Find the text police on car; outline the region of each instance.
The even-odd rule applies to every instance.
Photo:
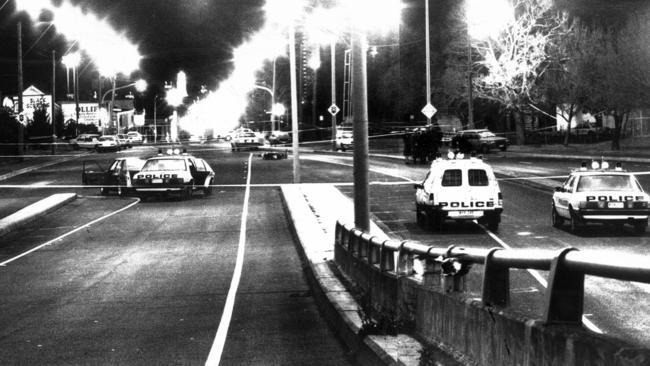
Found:
[[[581,168],[573,171],[561,187],[556,187],[553,195],[551,216],[552,226],[561,227],[565,221],[569,222],[571,231],[575,232],[588,222],[608,223],[620,225],[629,224],[633,226],[635,232],[642,233],[646,230],[650,213],[648,206],[650,198],[644,191],[634,175],[622,169],[619,163],[614,169],[610,169],[609,164],[605,161],[600,162],[594,161],[590,170],[584,162]]]
[[[477,220],[481,223],[486,224],[490,230],[497,231],[502,211],[502,196],[495,176],[491,167],[480,159],[474,157],[466,159],[463,154],[454,154],[450,152],[447,159],[438,158],[432,162],[430,170],[422,183],[415,184],[416,192],[416,218],[419,225],[440,229],[446,219],[461,221],[466,220]]]

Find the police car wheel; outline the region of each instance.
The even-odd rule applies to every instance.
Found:
[[[571,232],[575,233],[579,231],[580,230],[582,226],[578,219],[576,215],[570,207],[570,218],[571,216],[570,222],[570,226]]]
[[[499,220],[496,218],[489,218],[488,221],[487,226],[489,230],[493,232],[497,232],[499,227]]]
[[[420,227],[424,227],[425,223],[425,218],[422,213],[420,209],[416,207],[416,222]]]
[[[551,216],[552,225],[557,228],[561,227],[563,224],[564,219],[560,217],[556,210],[555,206],[553,206]]]
[[[435,231],[442,231],[443,227],[443,220],[441,215],[437,213],[431,213],[428,218],[428,224],[429,228]]]

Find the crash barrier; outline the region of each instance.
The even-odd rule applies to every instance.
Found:
[[[622,340],[588,331],[582,327],[585,275],[637,282],[650,283],[650,263],[642,258],[633,257],[621,258],[567,248],[559,251],[463,248],[459,247],[437,248],[413,241],[384,240],[337,221],[335,231],[335,261],[344,273],[361,288],[367,304],[401,321],[409,319],[414,323],[410,329],[427,342],[448,348],[479,365],[646,365],[650,364],[650,349],[636,348]],[[549,271],[543,318],[539,320],[525,319],[502,311],[510,302],[510,269],[529,269]],[[467,299],[462,295],[472,263],[483,265],[481,299]],[[421,264],[422,277],[414,275],[415,264]]]

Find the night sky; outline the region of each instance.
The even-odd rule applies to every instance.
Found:
[[[264,0],[75,0],[71,2],[107,18],[116,29],[126,32],[131,41],[139,45],[140,53],[144,56],[140,70],[133,78],[142,77],[149,81],[153,90],[161,90],[165,80],[172,80],[179,70],[187,71],[189,88],[196,90],[204,83],[213,89],[228,75],[231,50],[239,45],[247,36],[261,27],[265,18],[261,10]],[[0,91],[4,94],[16,94],[16,24],[19,19],[23,19],[25,62],[24,87],[35,84],[44,91],[49,92],[51,85],[51,51],[56,50],[59,58],[69,44],[51,28],[37,43],[36,41],[46,26],[37,26],[25,18],[15,14],[13,0],[0,0],[0,5],[5,4],[0,13]],[[555,0],[576,14],[583,16],[597,16],[619,18],[644,1],[641,0]],[[81,91],[89,94],[98,75],[91,63],[86,62],[81,68]],[[57,70],[57,92],[61,93],[61,88],[65,86],[65,70],[62,65]],[[431,0],[431,9],[436,9],[436,3],[449,0]],[[410,0],[408,2],[420,6],[422,1]]]

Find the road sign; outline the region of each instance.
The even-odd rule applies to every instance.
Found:
[[[328,108],[328,112],[333,116],[334,116],[340,111],[339,107],[335,104],[334,103]]]
[[[427,118],[431,118],[437,111],[437,110],[432,104],[428,103],[427,104],[421,111]]]

